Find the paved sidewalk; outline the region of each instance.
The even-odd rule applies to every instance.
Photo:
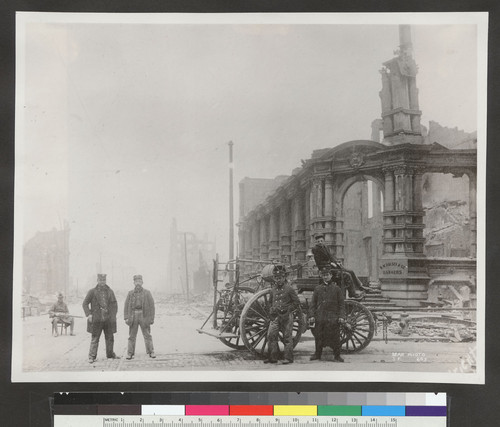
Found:
[[[157,358],[152,359],[145,355],[140,355],[131,360],[122,357],[116,360],[99,357],[94,364],[89,364],[85,358],[76,359],[61,359],[48,362],[43,366],[38,366],[33,370],[40,371],[101,371],[106,372],[125,371],[220,370],[237,370],[241,371],[254,370],[295,370],[382,371],[414,371],[423,370],[433,372],[447,372],[461,365],[461,361],[466,358],[470,348],[470,344],[417,343],[386,343],[379,341],[375,341],[361,353],[343,355],[346,363],[333,363],[333,356],[330,352],[326,351],[321,361],[309,361],[312,347],[311,343],[302,343],[294,350],[295,362],[291,365],[284,365],[280,363],[276,365],[264,364],[261,359],[256,359],[252,353],[244,350],[231,350],[206,353],[196,353],[157,354]]]

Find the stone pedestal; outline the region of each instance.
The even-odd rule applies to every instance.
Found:
[[[398,305],[403,306],[411,306],[420,307],[420,300],[427,300],[427,289],[430,278],[427,271],[426,259],[423,257],[408,257],[404,255],[397,256],[385,254],[379,262],[379,278],[381,285],[382,295],[390,299]]]

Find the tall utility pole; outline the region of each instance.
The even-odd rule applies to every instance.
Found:
[[[234,259],[234,224],[233,201],[233,153],[232,149],[233,143],[231,140],[228,144],[229,146],[229,259],[232,260]]]
[[[229,260],[234,260],[234,225],[233,202],[233,150],[232,152],[233,142],[229,141],[228,146],[229,144]],[[230,281],[232,284],[234,277],[232,272],[230,272]]]
[[[186,294],[187,302],[191,301],[190,300],[189,289],[189,277],[188,266],[187,249],[187,245],[186,232],[184,232],[184,246],[185,264],[186,284]]]

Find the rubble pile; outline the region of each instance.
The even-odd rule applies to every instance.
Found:
[[[417,339],[434,340],[454,342],[469,342],[476,341],[476,324],[473,322],[469,322],[458,319],[455,320],[448,318],[427,320],[424,318],[419,319],[410,319],[409,324],[407,337]],[[395,335],[402,335],[402,330],[399,320],[392,320],[388,326],[388,332]]]
[[[425,208],[425,220],[426,226],[424,230],[424,235],[427,249],[441,245],[448,247],[459,248],[465,249],[468,244],[469,221],[468,204],[464,201],[456,200],[454,201],[444,201]],[[440,256],[451,256],[451,253],[441,253]],[[434,256],[438,255],[431,252],[430,255]]]

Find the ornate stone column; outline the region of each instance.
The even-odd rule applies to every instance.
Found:
[[[239,231],[239,242],[238,258],[243,259],[252,259],[251,233],[250,231],[248,221],[238,223]],[[249,271],[249,267],[248,263],[243,263],[241,266],[242,269],[241,272],[245,272]]]
[[[292,229],[291,220],[291,204],[289,199],[283,199],[281,203],[279,211],[280,211],[280,251],[281,261],[287,263],[291,263],[292,254],[291,245],[292,234],[291,229]]]
[[[389,254],[395,253],[395,244],[393,239],[395,238],[395,229],[393,228],[394,222],[394,217],[393,213],[395,204],[395,188],[393,168],[384,168],[383,170],[385,177],[385,187],[384,210],[384,237],[383,252]]]
[[[260,229],[257,220],[253,220],[251,227],[252,233],[252,257],[255,261],[260,259]]]
[[[292,227],[294,235],[293,243],[294,255],[294,262],[301,262],[305,261],[307,249],[306,238],[306,233],[307,229],[305,219],[305,193],[299,192],[292,200],[292,213],[293,223]]]
[[[244,255],[245,259],[252,259],[252,234],[248,222],[245,225],[245,232],[244,230],[245,236],[245,242],[244,251],[245,249]]]
[[[260,237],[260,258],[264,260],[267,260],[269,256],[268,232],[267,227],[268,229],[268,216],[262,216],[260,219],[259,223]]]
[[[334,201],[333,178],[330,174],[323,178],[323,186],[324,194],[323,198],[324,202],[323,207],[323,216],[321,219],[324,235],[325,233],[325,242],[332,253],[336,257],[337,248],[336,241],[337,243],[336,224],[334,214]]]
[[[279,259],[279,209],[275,208],[270,212],[269,235],[269,260]]]
[[[344,191],[342,190],[343,182],[341,179],[334,179],[333,184],[333,207],[332,226],[333,230],[332,253],[336,259],[342,262],[344,261],[344,222],[343,201]]]
[[[310,199],[309,206],[309,214],[311,222],[318,216],[317,209],[318,186],[319,182],[318,180],[312,180],[311,185],[309,193],[309,201]]]
[[[413,197],[412,192],[409,190],[407,168],[404,166],[399,166],[394,170],[395,182],[395,211],[399,211],[399,215],[395,215],[395,226],[393,229],[395,236],[395,253],[405,253],[412,252],[412,248],[407,241],[407,235],[408,229],[405,227],[406,217],[404,213],[411,209],[408,208],[408,200]]]
[[[308,182],[305,187],[304,196],[304,201],[303,199],[304,207],[304,217],[305,231],[304,235],[306,248],[310,247],[312,242],[311,237],[312,230],[311,226],[310,203],[311,186]]]
[[[424,170],[423,168],[414,168],[413,187],[413,209],[416,211],[423,211],[422,196],[422,181]]]
[[[311,217],[310,219],[312,231],[314,233],[319,230],[323,231],[324,226],[321,222],[323,215],[323,208],[324,204],[323,201],[324,195],[323,190],[324,192],[323,178],[319,177],[314,177],[312,181],[311,195],[311,208],[310,206]]]
[[[421,241],[414,241],[414,253],[423,254],[424,250],[424,244],[425,240],[423,236],[424,225],[423,220],[424,215],[422,197],[422,180],[425,169],[421,167],[416,167],[414,170],[412,183],[413,185],[413,203],[412,207],[413,213],[412,221],[414,226],[413,231],[413,237]]]
[[[329,176],[324,178],[324,216],[327,217],[332,217],[333,215],[333,177]]]

